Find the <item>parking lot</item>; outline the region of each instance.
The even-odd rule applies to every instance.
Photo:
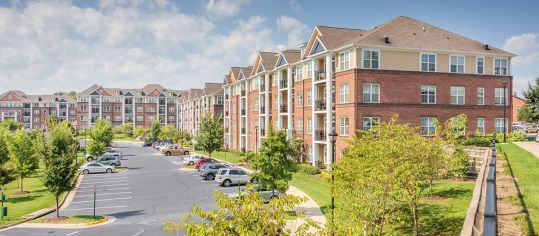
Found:
[[[119,235],[166,235],[161,231],[165,221],[170,220],[180,220],[183,214],[187,213],[193,205],[197,205],[205,209],[211,209],[215,207],[215,197],[213,193],[216,189],[228,193],[237,192],[238,188],[245,189],[245,186],[220,187],[215,181],[203,180],[196,171],[183,168],[182,156],[165,156],[154,149],[148,147],[144,148],[138,143],[118,143],[118,147],[123,154],[122,167],[115,173],[91,174],[85,175],[75,193],[73,200],[60,214],[65,215],[89,215],[93,213],[94,187],[96,195],[96,214],[117,219],[112,223],[92,228],[72,229],[54,229],[16,228],[6,231],[0,232],[0,235]]]

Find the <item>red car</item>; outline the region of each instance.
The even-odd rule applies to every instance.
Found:
[[[217,162],[216,160],[209,158],[205,158],[198,160],[195,164],[195,169],[198,170],[202,164],[203,165],[204,163],[213,162]]]

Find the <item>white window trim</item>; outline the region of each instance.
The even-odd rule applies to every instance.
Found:
[[[340,122],[339,129],[340,133],[339,136],[349,136],[350,134],[350,118],[346,116],[342,116],[344,117],[340,117],[339,122]],[[347,119],[348,121],[348,122],[347,126],[343,126],[343,119]],[[343,128],[346,128],[346,134],[343,134]]]
[[[494,57],[492,60],[492,73],[493,75],[502,76],[510,76],[511,73],[510,72],[509,60],[508,58]],[[506,64],[507,67],[506,70],[507,73],[504,75],[500,73],[501,74],[495,74],[495,61],[496,59],[505,60],[507,61]],[[500,65],[501,67],[501,64]]]
[[[479,128],[479,122],[481,119],[482,123],[482,131],[479,133],[484,134],[485,134],[485,118],[483,117],[478,117],[477,120],[477,131],[481,130]]]
[[[339,71],[343,71],[348,70],[351,68],[350,63],[350,56],[351,52],[350,50],[346,50],[339,53]],[[341,63],[341,55],[345,55],[343,54],[348,53],[348,61],[346,63],[342,63],[344,64],[344,68],[342,68],[340,67]]]
[[[476,70],[476,74],[485,74],[486,71],[484,70],[486,69],[485,64],[485,57],[481,56],[476,56],[475,65]],[[478,61],[480,58],[483,59],[483,73],[478,73]]]
[[[482,102],[481,104],[477,103],[477,105],[484,105],[485,103],[484,104],[485,95],[485,91],[484,87],[479,87],[477,87],[477,90],[479,90],[479,88],[483,89],[482,90]],[[476,90],[477,95],[476,93],[476,98],[477,98],[479,97],[477,92]]]
[[[362,92],[361,90],[363,98],[362,99],[362,103],[381,103],[381,85],[378,83],[363,83]],[[373,102],[372,99],[372,92],[370,98],[371,98],[369,102],[365,102],[365,95],[364,88],[367,84],[371,86],[371,90],[372,89],[372,85],[378,85],[378,90],[377,102]]]
[[[339,103],[342,104],[346,104],[350,102],[349,99],[350,101],[350,88],[349,84],[340,84],[339,87],[340,91],[339,96]],[[343,96],[342,90],[343,92],[343,86],[346,86],[347,93],[345,94],[348,95],[344,97],[346,97],[346,101],[343,101],[343,97],[342,94]]]
[[[462,74],[465,74],[466,72],[466,56],[461,54],[450,54],[449,57],[449,66],[448,64],[449,68],[449,73],[461,74],[462,73],[455,72],[451,72],[451,57],[455,56],[458,57],[463,57],[463,70]]]
[[[381,54],[380,49],[368,48],[362,48],[361,55],[361,61],[362,69],[368,69],[379,70],[381,67]],[[364,61],[364,51],[367,51],[365,50],[370,51],[377,51],[378,53],[378,68],[365,68]]]
[[[438,71],[437,68],[437,59],[438,57],[436,53],[422,52],[421,54],[420,52],[419,59],[419,71],[422,72],[430,72],[432,71],[422,71],[422,55],[434,55],[435,58],[434,63],[435,67],[434,65],[435,70],[432,72],[437,72]]]
[[[424,84],[426,85],[421,85],[421,87],[426,86],[430,87],[434,87],[434,103],[430,103],[427,101],[427,103],[423,103],[423,100],[422,102],[421,100],[421,104],[437,104],[437,86],[435,85]],[[429,95],[427,93],[427,100]],[[421,97],[422,95],[422,90],[421,92]],[[422,100],[422,96],[421,99]]]
[[[463,88],[463,104],[452,104],[451,102],[451,105],[464,105],[466,104],[465,99],[466,94],[465,90],[465,86],[450,86],[450,100],[452,96],[451,92],[451,88],[455,87],[456,88]],[[458,102],[458,99],[457,100]]]

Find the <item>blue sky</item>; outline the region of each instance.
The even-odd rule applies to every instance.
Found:
[[[539,1],[372,1],[228,0],[173,1],[169,0],[58,0],[44,1],[0,0],[0,90],[20,89],[30,93],[49,93],[59,90],[71,90],[80,91],[95,83],[110,87],[138,87],[148,83],[159,83],[171,88],[182,89],[202,86],[204,81],[221,82],[229,66],[245,66],[253,63],[254,53],[259,50],[276,50],[293,47],[306,40],[315,25],[324,25],[368,29],[401,15],[409,16],[491,45],[508,50],[519,55],[513,62],[515,90],[520,91],[526,88],[527,82],[539,76],[539,16],[536,12],[539,7]]]

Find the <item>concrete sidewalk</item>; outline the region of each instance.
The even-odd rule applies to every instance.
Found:
[[[539,158],[539,143],[535,142],[515,142],[513,143],[533,154],[538,158]]]

